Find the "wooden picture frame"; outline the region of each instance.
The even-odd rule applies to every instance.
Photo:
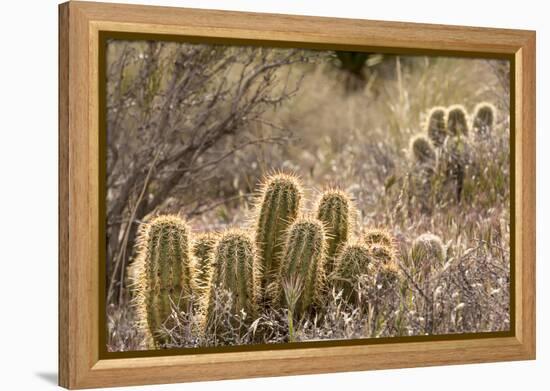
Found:
[[[59,5],[59,384],[69,389],[303,374],[501,361],[535,359],[535,32],[531,31],[295,16],[97,3],[73,1]],[[512,330],[505,335],[424,339],[388,343],[346,344],[336,346],[176,355],[105,358],[100,349],[100,325],[103,318],[100,309],[102,280],[99,259],[104,240],[101,236],[100,177],[105,157],[100,150],[101,141],[99,104],[100,84],[99,62],[101,34],[109,32],[224,39],[257,42],[274,42],[318,47],[337,46],[358,49],[393,50],[403,53],[454,53],[469,57],[501,56],[513,62],[511,97],[514,107],[510,118],[515,142],[513,152],[514,161],[512,246],[513,252]]]

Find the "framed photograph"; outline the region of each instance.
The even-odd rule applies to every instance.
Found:
[[[83,388],[533,359],[535,355],[535,32],[528,31],[111,4],[72,1],[60,5],[59,182],[59,384],[67,388]]]

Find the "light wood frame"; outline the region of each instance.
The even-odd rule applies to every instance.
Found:
[[[310,17],[82,2],[68,2],[59,6],[59,326],[59,384],[70,389],[83,388],[317,373],[530,359],[535,357],[535,32],[529,31]],[[371,48],[397,48],[411,52],[452,51],[468,55],[507,54],[515,61],[513,97],[515,110],[511,115],[515,141],[514,227],[512,248],[515,292],[511,292],[515,319],[514,328],[508,337],[452,340],[242,352],[196,354],[180,356],[100,359],[98,329],[99,266],[98,175],[100,169],[98,95],[98,44],[100,31],[132,32],[306,43],[314,45],[332,44]]]

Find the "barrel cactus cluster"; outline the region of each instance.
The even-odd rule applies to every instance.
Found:
[[[491,103],[481,102],[475,108],[470,116],[464,106],[458,104],[447,107],[438,106],[429,110],[426,122],[425,131],[412,137],[410,141],[409,153],[413,167],[414,178],[416,182],[412,185],[418,194],[431,194],[435,176],[438,172],[443,178],[443,183],[453,185],[453,198],[460,203],[464,183],[465,171],[472,158],[472,144],[491,137],[496,121],[496,108]]]
[[[306,202],[301,184],[296,176],[285,174],[276,174],[265,178],[260,189],[249,228],[237,229],[233,228],[220,232],[193,233],[184,219],[177,216],[157,216],[141,226],[137,254],[128,271],[131,281],[130,285],[139,323],[147,337],[147,345],[151,350],[166,347],[169,343],[166,330],[179,326],[178,314],[196,312],[201,319],[193,333],[223,338],[224,330],[228,328],[248,327],[265,311],[271,309],[285,309],[288,314],[289,341],[293,341],[293,322],[321,314],[323,310],[323,303],[331,292],[338,291],[349,305],[356,305],[361,300],[375,300],[371,297],[359,297],[357,285],[368,280],[374,285],[373,291],[382,294],[384,287],[397,286],[400,275],[396,260],[396,240],[390,231],[382,228],[366,227],[357,235],[353,232],[354,206],[350,196],[341,189],[328,189],[320,194],[316,202]],[[422,237],[415,241],[413,251],[420,260],[433,253],[439,261],[444,255],[437,251],[437,240],[430,237]],[[243,316],[228,319],[218,317],[217,306],[221,303],[230,313]],[[221,302],[217,297],[220,292],[227,294]],[[310,210],[304,207],[308,204],[314,205]]]

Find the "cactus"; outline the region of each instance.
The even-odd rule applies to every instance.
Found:
[[[284,233],[297,216],[300,206],[302,195],[302,188],[297,178],[291,175],[279,173],[272,176],[265,180],[260,193],[259,202],[256,209],[256,244],[262,272],[261,285],[262,291],[275,280],[280,268],[280,258],[282,254],[284,243]]]
[[[410,153],[412,160],[411,170],[408,177],[409,183],[408,188],[410,198],[419,204],[422,213],[429,213],[433,204],[430,199],[433,195],[432,188],[434,185],[435,174],[438,163],[438,155],[430,139],[422,135],[417,135],[411,139],[410,148]]]
[[[412,258],[416,265],[429,263],[430,264],[437,264],[442,265],[447,254],[447,251],[440,237],[431,233],[424,233],[416,238],[413,242],[412,249]]]
[[[295,306],[295,315],[302,315],[314,305],[320,302],[326,279],[324,267],[326,250],[325,245],[326,235],[323,223],[319,220],[307,217],[300,217],[289,227],[281,263],[279,282],[271,290],[273,297],[273,302],[285,306],[283,290],[283,282],[299,276],[300,282],[303,288]]]
[[[482,102],[477,105],[474,110],[474,117],[472,127],[475,131],[477,135],[481,136],[488,135],[492,130],[496,122],[497,112],[495,106],[490,103],[486,102]]]
[[[447,117],[447,130],[451,136],[455,136],[459,135],[464,136],[468,136],[469,131],[468,126],[468,120],[467,113],[465,109],[462,105],[453,105],[448,108]]]
[[[197,285],[198,295],[202,296],[208,289],[210,282],[212,267],[212,260],[213,250],[217,240],[217,235],[210,233],[202,233],[193,240],[192,249],[192,253],[194,261],[194,272],[195,280]]]
[[[215,322],[214,303],[216,291],[221,289],[230,293],[232,300],[231,313],[237,314],[244,310],[250,320],[257,313],[258,281],[255,241],[244,231],[235,229],[224,232],[220,237],[213,250],[211,280],[205,306],[204,330],[220,326]]]
[[[357,302],[357,297],[354,289],[357,285],[357,278],[365,274],[369,274],[370,255],[369,249],[365,245],[359,244],[348,244],[342,248],[337,257],[333,279],[334,285],[337,290],[342,291],[344,300],[354,304]]]
[[[427,129],[427,134],[430,139],[437,148],[442,146],[447,135],[446,124],[446,109],[442,107],[433,107],[428,114]]]
[[[470,144],[467,138],[459,136],[451,137],[446,140],[442,153],[441,163],[441,167],[446,178],[455,182],[455,191],[457,203],[461,201],[462,192],[466,167],[470,163],[471,157],[471,149]]]
[[[374,245],[381,245],[387,247],[390,251],[394,251],[395,245],[395,241],[391,233],[387,230],[380,228],[369,228],[364,231],[363,237],[363,241],[368,248]]]
[[[436,159],[436,152],[431,141],[423,135],[417,135],[411,139],[410,146],[410,153],[415,163],[431,165],[435,165]]]
[[[331,274],[333,267],[335,257],[341,245],[347,242],[351,229],[351,222],[352,208],[351,201],[347,194],[340,190],[335,189],[331,189],[324,192],[318,202],[317,207],[317,218],[325,225],[327,234],[326,259],[326,272]]]
[[[398,278],[398,268],[396,262],[396,252],[394,247],[380,243],[378,244],[374,244],[369,247],[369,254],[372,264],[374,272],[377,274],[376,279],[376,284],[380,285],[384,288],[391,288]]]
[[[175,322],[172,316],[173,311],[184,311],[188,309],[189,300],[195,289],[189,244],[189,229],[186,223],[180,218],[176,216],[160,216],[155,218],[148,224],[144,224],[140,229],[140,235],[138,241],[138,253],[131,271],[135,280],[136,302],[138,318],[147,336],[147,343],[150,348],[160,348],[168,342],[167,336],[160,332],[163,326],[169,329]]]
[[[416,238],[413,242],[411,253],[413,263],[418,271],[423,275],[429,274],[432,269],[442,265],[444,263],[446,256],[446,249],[440,237],[430,233],[424,233]]]

